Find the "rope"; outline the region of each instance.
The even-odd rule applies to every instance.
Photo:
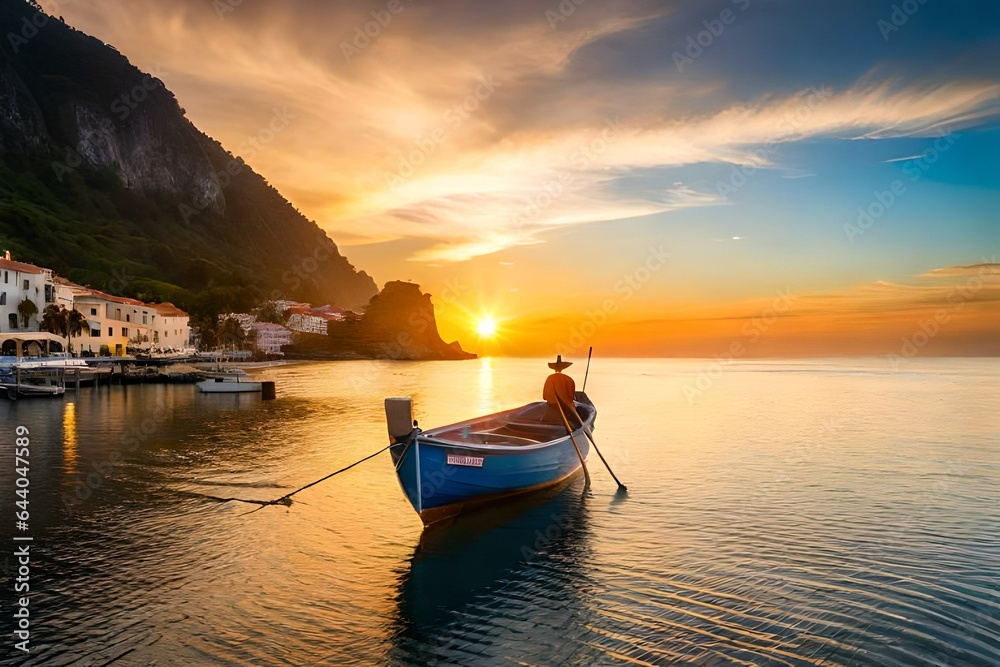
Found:
[[[392,447],[403,443],[393,443],[374,453],[319,479],[293,491],[279,498],[268,501],[230,497],[225,498],[196,493],[186,492],[187,495],[200,497],[221,502],[238,502],[261,505],[256,511],[267,506],[280,505],[291,506],[293,496],[307,489],[331,478],[379,455]]]

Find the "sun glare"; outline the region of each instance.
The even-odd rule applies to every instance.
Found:
[[[494,336],[497,330],[496,321],[492,318],[487,316],[479,319],[476,330],[478,334],[481,338],[488,338]]]

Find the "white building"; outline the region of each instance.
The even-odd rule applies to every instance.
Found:
[[[75,284],[63,278],[54,276],[51,270],[11,260],[8,252],[0,257],[0,333],[39,331],[42,314],[48,305],[61,306],[67,310],[77,309],[86,320],[82,334],[70,341],[74,350],[100,354],[104,345],[110,355],[123,356],[130,346],[143,350],[181,350],[189,346],[190,330],[188,315],[172,304],[147,304],[137,300],[115,296]],[[18,312],[18,305],[26,299],[33,301],[37,310],[24,327]]]
[[[311,305],[305,303],[287,300],[275,300],[273,302],[278,312],[279,313],[283,313],[288,310],[298,308],[307,310],[311,308]]]
[[[45,307],[56,302],[56,293],[52,271],[29,264],[10,260],[10,253],[6,252],[0,259],[0,332],[27,331],[38,331],[40,319]],[[18,305],[26,299],[34,303],[37,310],[25,327],[18,312]]]
[[[256,339],[255,344],[258,351],[268,355],[284,355],[280,347],[292,344],[292,333],[285,327],[279,324],[254,322],[251,327],[256,333]]]
[[[229,319],[236,320],[244,332],[248,333],[256,321],[256,315],[245,313],[227,313],[225,314],[220,314],[217,319],[220,325]]]
[[[168,351],[166,350],[179,351],[184,350],[190,346],[190,327],[188,314],[178,308],[171,303],[154,304],[156,314],[154,320],[152,341],[154,350]]]
[[[58,306],[60,306],[67,310],[71,310],[75,307],[74,302],[76,291],[79,286],[57,275],[54,278],[54,292],[55,296],[54,303]]]
[[[311,313],[294,313],[290,315],[287,321],[287,327],[295,331],[325,335],[328,333],[328,322],[342,320],[343,316],[338,314],[309,312]]]

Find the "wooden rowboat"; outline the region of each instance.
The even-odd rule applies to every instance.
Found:
[[[580,458],[564,425],[545,420],[547,406],[546,402],[536,402],[514,409],[424,431],[412,419],[412,401],[408,398],[387,398],[385,403],[391,446],[390,451],[401,489],[426,526],[475,507],[560,484],[581,472]],[[585,460],[589,450],[589,442],[584,432],[593,430],[597,409],[584,392],[576,392],[575,405],[581,421],[573,434]]]

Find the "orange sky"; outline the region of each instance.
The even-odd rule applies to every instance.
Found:
[[[585,357],[591,344],[604,356],[667,356],[733,359],[784,356],[833,356],[872,355],[903,358],[928,355],[1000,356],[1000,264],[992,263],[938,270],[916,277],[909,284],[878,283],[859,285],[833,293],[811,294],[778,289],[772,297],[728,303],[682,304],[661,311],[638,305],[631,309],[625,294],[611,295],[579,310],[576,316],[513,313],[499,319],[497,340],[477,342],[486,353],[546,355],[558,352],[570,358]],[[457,321],[441,328],[462,328],[464,318],[460,315]]]
[[[949,290],[974,277],[985,281],[918,351],[923,354],[999,354],[996,272],[954,268],[994,262],[1000,247],[1000,186],[994,160],[1000,145],[1000,66],[995,35],[981,33],[989,18],[965,21],[929,4],[890,40],[877,31],[877,3],[833,3],[812,9],[790,2],[779,11],[741,2],[734,22],[690,63],[675,57],[710,18],[701,3],[653,0],[587,3],[557,22],[536,2],[474,3],[440,0],[409,3],[386,19],[385,2],[337,3],[302,0],[273,3],[130,0],[42,0],[42,5],[66,22],[115,46],[137,66],[162,78],[196,125],[246,160],[337,242],[349,259],[379,282],[411,279],[435,297],[442,336],[477,352],[520,355],[585,354],[589,344],[613,355],[713,356],[745,342],[741,356],[891,354],[940,308],[949,309]],[[753,319],[766,312],[778,293],[793,295],[779,317],[752,342]],[[277,112],[291,118],[286,129],[267,143],[248,144]],[[495,340],[478,340],[475,322],[489,314],[501,323]],[[812,39],[818,19],[836,47]]]

